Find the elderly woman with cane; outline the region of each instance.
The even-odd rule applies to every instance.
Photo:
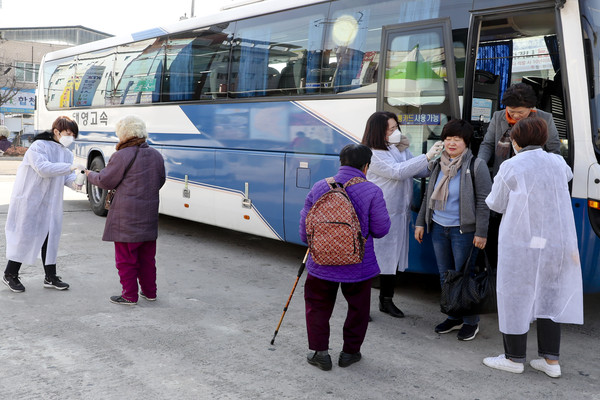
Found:
[[[362,237],[366,239],[364,246],[364,255],[361,262],[347,265],[323,265],[316,263],[311,252],[306,263],[307,275],[305,290],[306,319],[309,345],[308,363],[326,371],[332,368],[331,358],[328,353],[330,328],[329,321],[335,305],[338,288],[340,288],[348,304],[348,310],[343,331],[344,346],[339,356],[338,366],[347,367],[361,359],[360,350],[366,334],[369,318],[371,286],[371,279],[380,273],[373,246],[373,239],[385,236],[390,228],[390,219],[388,215],[382,190],[376,184],[366,181],[365,176],[371,160],[372,152],[367,146],[356,144],[349,144],[340,151],[341,166],[337,174],[333,177],[336,183],[343,185],[350,183],[347,187],[346,192],[358,217]],[[307,196],[300,220],[300,235],[303,242],[308,243],[306,227],[308,214],[312,207],[330,188],[330,184],[324,179],[315,183]]]
[[[164,160],[158,151],[148,146],[146,140],[148,136],[145,123],[137,116],[127,116],[116,123],[116,132],[119,142],[116,147],[117,152],[113,154],[107,166],[100,172],[86,171],[89,182],[106,190],[116,190],[108,214],[102,240],[114,242],[116,264],[122,287],[122,295],[109,297],[112,303],[126,305],[136,305],[138,300],[138,281],[141,288],[139,296],[151,301],[156,300],[157,293],[155,256],[158,224],[159,190],[165,182]]]

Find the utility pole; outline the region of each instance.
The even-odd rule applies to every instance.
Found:
[[[195,0],[191,0],[191,13],[190,18],[194,18],[195,16]],[[1,3],[1,0],[0,1]]]

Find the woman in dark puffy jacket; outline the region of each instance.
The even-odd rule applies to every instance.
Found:
[[[156,274],[155,257],[158,226],[159,191],[165,182],[164,160],[161,154],[146,143],[147,133],[145,123],[137,116],[127,116],[116,123],[116,133],[120,141],[116,146],[117,152],[112,155],[107,166],[100,172],[86,171],[90,183],[104,189],[118,189],[114,195],[106,221],[103,241],[114,241],[116,265],[122,286],[122,295],[112,296],[109,301],[117,304],[134,305],[138,299],[138,279],[141,290],[139,295],[151,301],[156,299]]]
[[[348,311],[343,331],[344,343],[338,362],[340,367],[346,367],[362,359],[360,349],[365,337],[368,324],[370,307],[371,278],[377,276],[380,272],[373,248],[373,238],[385,237],[390,227],[390,221],[382,191],[378,186],[368,181],[364,181],[347,187],[347,193],[354,207],[360,223],[362,235],[366,238],[363,261],[359,264],[341,265],[318,265],[309,254],[306,264],[308,273],[305,285],[305,295],[306,317],[309,346],[308,362],[323,370],[330,370],[332,366],[331,358],[328,353],[329,341],[329,320],[333,311],[339,286],[348,303]],[[344,147],[340,153],[341,166],[334,178],[337,183],[344,184],[356,176],[364,179],[372,156],[371,150],[364,145],[352,144]],[[313,204],[330,188],[325,179],[317,182],[307,196],[300,220],[300,237],[307,244],[306,217]]]

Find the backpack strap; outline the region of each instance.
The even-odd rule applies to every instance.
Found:
[[[328,177],[327,179],[326,177],[326,182],[327,182],[331,189],[335,189],[337,187],[342,187],[342,185],[336,182],[334,178],[335,177]]]
[[[364,182],[368,181],[367,180],[361,177],[353,177],[343,185],[344,190],[345,189],[350,186],[359,183]]]
[[[472,156],[469,167],[472,181],[472,185],[475,199],[476,199],[475,177],[475,163],[476,157],[474,156]]]

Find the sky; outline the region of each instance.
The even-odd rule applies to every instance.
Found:
[[[0,28],[20,27],[66,26],[80,25],[103,32],[115,35],[123,35],[177,22],[185,14],[188,18],[191,13],[192,0],[94,0],[0,0]],[[231,4],[233,0],[195,0],[195,16],[215,13],[224,5]]]

